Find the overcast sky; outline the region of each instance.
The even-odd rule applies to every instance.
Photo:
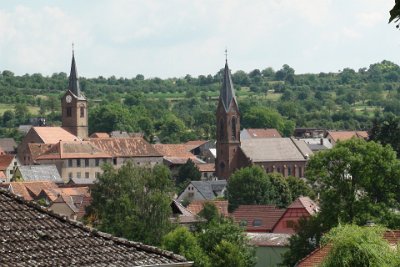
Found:
[[[79,75],[87,77],[106,76],[133,77],[140,73],[148,77],[182,77],[186,75],[215,74],[224,64],[224,51],[227,46],[229,64],[232,71],[241,70],[250,71],[256,68],[261,69],[272,67],[277,71],[284,64],[290,65],[298,73],[336,72],[346,67],[358,69],[386,59],[400,65],[400,31],[396,29],[394,24],[388,24],[389,12],[395,0],[195,0],[113,0],[57,1],[53,0],[17,1],[0,0],[0,71],[7,69],[19,75],[37,73],[49,75],[55,72],[69,72],[71,56],[71,43],[75,42],[75,53]]]

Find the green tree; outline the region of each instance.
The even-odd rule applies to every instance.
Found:
[[[153,169],[144,167],[136,167],[129,162],[117,170],[108,165],[104,166],[104,172],[99,178],[92,190],[92,195],[93,201],[88,209],[89,213],[88,218],[95,218],[94,221],[96,227],[103,231],[133,240],[154,245],[160,245],[161,237],[170,231],[171,227],[170,219],[171,211],[170,205],[173,194],[173,186],[170,171],[166,166],[156,165]]]
[[[196,236],[190,232],[186,227],[177,227],[176,229],[170,232],[164,236],[162,243],[162,247],[165,249],[173,252],[183,256],[190,261],[194,261],[194,267],[211,267],[210,261],[208,256],[204,252],[198,243]]]
[[[210,257],[214,267],[222,267],[231,266],[240,267],[251,266],[246,262],[246,258],[241,252],[239,247],[232,243],[225,240],[223,240],[218,244],[217,244],[214,250],[211,254]]]
[[[286,180],[281,174],[275,173],[271,173],[267,174],[260,166],[255,165],[249,167],[243,168],[233,173],[228,182],[226,196],[229,203],[229,211],[233,211],[240,205],[268,205],[266,204],[276,205],[280,207],[286,207],[293,201],[289,185]]]
[[[254,266],[255,262],[254,249],[248,245],[247,239],[241,227],[235,223],[230,219],[226,219],[222,218],[221,220],[213,220],[207,224],[205,228],[201,229],[198,234],[198,241],[203,250],[207,255],[211,255],[213,266],[215,261],[221,264],[224,262],[231,262],[227,258],[228,255],[232,256],[233,252],[237,253],[234,260],[235,262],[239,262],[243,266]],[[220,266],[236,266],[234,265],[224,264],[226,265],[217,265]],[[231,243],[229,244],[222,244],[223,241]],[[226,255],[223,251],[227,253]]]
[[[381,145],[372,141],[368,142],[362,139],[354,139],[338,143],[333,149],[327,151],[323,151],[313,156],[308,163],[306,177],[314,183],[314,188],[320,195],[321,210],[320,215],[334,226],[340,222],[345,223],[355,223],[362,225],[372,219],[387,226],[395,214],[391,211],[399,208],[399,204],[398,200],[399,194],[400,166],[395,153],[391,147]]]
[[[354,267],[377,266],[399,266],[400,262],[400,256],[398,252],[392,248],[387,241],[383,239],[383,236],[385,229],[380,227],[362,227],[354,225],[347,225],[339,226],[334,228],[323,237],[323,244],[330,244],[331,248],[320,267],[345,267],[350,266]]]
[[[391,145],[393,149],[397,152],[397,156],[400,157],[400,117],[396,116],[392,114],[387,114],[383,117],[375,118],[373,122],[373,126],[370,131],[370,139],[374,141],[379,142],[383,145]]]
[[[292,200],[294,200],[301,196],[307,196],[314,200],[315,196],[315,193],[311,186],[307,184],[304,180],[297,177],[292,176],[288,176],[287,178],[286,176],[286,181],[288,184],[291,194],[292,198]]]
[[[206,222],[209,222],[213,220],[217,220],[220,219],[220,215],[217,208],[213,202],[206,202],[203,207],[203,209],[197,214],[201,217],[202,217],[208,221]]]
[[[176,184],[179,189],[184,189],[189,182],[192,181],[196,181],[200,180],[201,176],[201,174],[198,168],[195,164],[191,159],[188,159],[186,163],[179,168],[178,176],[177,176],[176,180]]]

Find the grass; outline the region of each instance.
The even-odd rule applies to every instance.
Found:
[[[0,103],[0,115],[3,115],[4,112],[8,110],[14,110],[14,105],[12,104],[8,104]],[[28,105],[27,107],[29,112],[32,114],[38,114],[39,112],[39,107],[34,106],[30,106]]]

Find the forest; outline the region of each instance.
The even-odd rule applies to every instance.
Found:
[[[285,136],[291,136],[295,127],[315,127],[329,129],[369,130],[375,121],[389,113],[397,117],[400,113],[400,67],[395,63],[385,60],[357,70],[346,68],[335,73],[296,74],[294,69],[286,64],[278,71],[270,67],[247,72],[240,70],[231,73],[240,109],[242,128],[276,128]],[[140,74],[133,78],[102,77],[92,78],[80,77],[80,85],[89,102],[89,133],[117,130],[132,132],[142,132],[147,140],[152,142],[159,140],[164,143],[177,143],[197,139],[213,139],[215,134],[215,113],[222,77],[222,69],[215,74],[201,75],[194,77],[187,75],[181,78],[146,78]],[[11,71],[5,70],[0,73],[0,135],[19,138],[15,128],[22,124],[28,124],[31,117],[45,117],[48,125],[60,125],[60,98],[64,94],[68,84],[68,75],[64,73],[55,73],[50,76],[44,76],[38,73],[17,76]]]

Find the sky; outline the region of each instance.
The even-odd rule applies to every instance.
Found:
[[[346,67],[358,69],[386,59],[400,65],[400,30],[396,29],[394,24],[388,24],[389,11],[394,4],[394,0],[187,0],[68,0],[63,1],[55,0],[0,0],[0,71],[10,70],[17,75],[40,73],[44,75],[60,72],[69,73],[73,42],[79,76],[88,77],[111,76],[131,78],[141,73],[147,78],[155,77],[166,78],[215,74],[224,66],[225,58],[224,49],[228,49],[228,62],[232,71],[272,68],[278,70],[286,63],[300,73],[337,72]]]

